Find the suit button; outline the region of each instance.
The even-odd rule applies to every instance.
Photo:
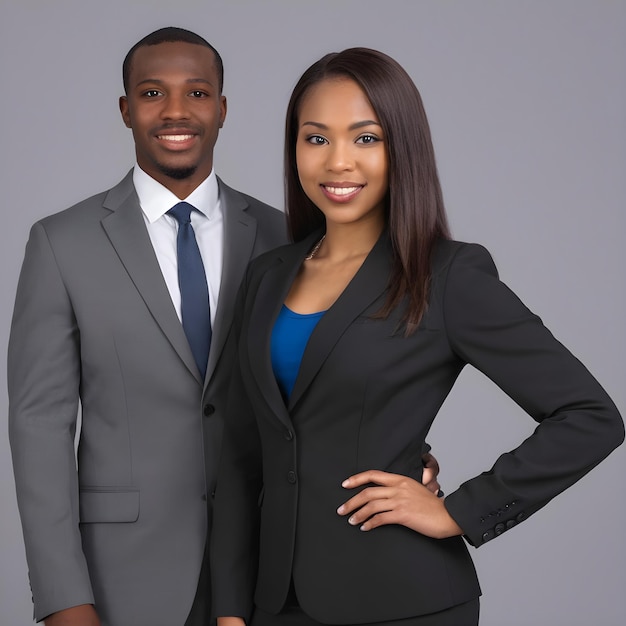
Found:
[[[506,523],[506,528],[509,529],[517,525],[517,522],[514,520],[508,520]]]
[[[285,439],[288,441],[294,440],[293,439],[293,434],[291,430],[286,430],[284,434]]]
[[[210,404],[206,404],[203,408],[203,413],[205,417],[207,417],[211,415],[215,412],[215,408],[214,405]]]
[[[505,524],[501,523],[498,523],[495,527],[494,532],[495,530],[495,535],[501,535],[505,530]]]
[[[297,482],[296,472],[292,471],[289,471],[287,474],[287,479],[289,483],[293,484]]]
[[[482,535],[482,538],[483,542],[486,542],[494,538],[495,535],[493,530],[489,530]]]
[[[526,514],[524,512],[520,512],[515,518],[517,522],[521,522],[522,521],[526,518]]]

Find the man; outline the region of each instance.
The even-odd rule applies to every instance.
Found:
[[[177,28],[164,28],[149,35],[132,47],[123,64],[125,95],[119,99],[123,122],[133,131],[137,165],[117,186],[32,226],[17,293],[9,350],[10,438],[36,618],[49,626],[192,626],[208,624],[208,573],[203,556],[211,512],[227,386],[233,355],[224,350],[237,290],[249,259],[286,241],[283,213],[226,186],[213,172],[213,149],[226,115],[222,63],[218,52],[199,35]],[[190,229],[196,252],[200,252],[206,313],[210,313],[210,354],[199,356],[186,324],[186,278],[179,234]],[[194,207],[186,222],[167,212],[182,200]],[[73,452],[79,400],[82,415],[77,468]]]

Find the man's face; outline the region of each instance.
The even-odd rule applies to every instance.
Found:
[[[169,42],[137,48],[132,60],[129,76],[127,95],[120,98],[120,109],[126,126],[132,129],[138,165],[148,174],[176,193],[175,189],[184,189],[188,194],[209,175],[213,166],[213,149],[226,115],[226,99],[220,94],[218,74],[213,51],[205,46],[183,42]]]

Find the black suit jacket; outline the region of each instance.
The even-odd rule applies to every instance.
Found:
[[[218,482],[212,556],[216,615],[247,615],[253,601],[267,612],[279,612],[284,602],[292,575],[300,604],[305,612],[321,622],[344,624],[395,619],[438,611],[476,597],[480,592],[473,565],[461,536],[437,541],[398,525],[361,533],[335,511],[348,498],[340,483],[349,475],[372,468],[421,478],[425,438],[438,411],[465,364],[470,363],[485,373],[540,424],[533,435],[516,449],[499,457],[492,470],[467,482],[445,499],[446,506],[473,545],[480,545],[523,520],[585,474],[624,439],[623,423],[613,403],[589,373],[498,278],[491,257],[483,247],[450,241],[439,241],[433,259],[433,275],[429,307],[416,333],[405,338],[400,323],[403,310],[396,310],[385,320],[371,318],[383,303],[391,266],[390,243],[384,234],[346,289],[319,322],[308,343],[288,406],[283,402],[272,371],[269,347],[273,324],[295,276],[315,238],[265,254],[249,267],[234,327],[239,334],[239,367],[233,382]]]

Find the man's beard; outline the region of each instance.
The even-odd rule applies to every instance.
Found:
[[[179,168],[169,167],[158,163],[158,167],[163,174],[168,177],[177,180],[183,180],[190,177],[194,174],[197,169],[197,165],[186,167]]]

